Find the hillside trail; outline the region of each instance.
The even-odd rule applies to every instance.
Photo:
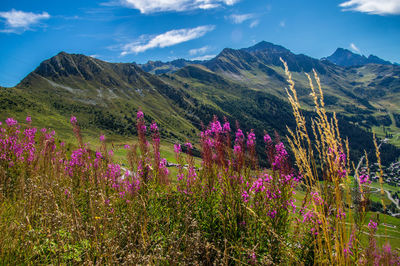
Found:
[[[392,197],[390,192],[387,190],[383,189],[384,192],[386,193],[389,200],[394,203],[397,209],[400,209],[400,205],[399,205],[398,201],[397,201]],[[366,186],[372,189],[376,189],[373,191],[370,192],[380,192],[381,189],[380,188],[376,188],[371,186]],[[400,218],[400,213],[392,213],[392,217],[393,216],[397,217],[398,215]]]

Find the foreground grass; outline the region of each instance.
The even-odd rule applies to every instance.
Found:
[[[268,264],[326,264],[331,265],[368,264],[392,265],[400,263],[400,257],[395,250],[398,246],[398,219],[368,212],[370,196],[368,192],[369,176],[352,167],[348,159],[348,143],[341,140],[336,119],[329,119],[325,113],[321,88],[318,96],[309,78],[318,116],[311,124],[316,144],[311,143],[305,119],[301,113],[293,82],[285,64],[290,86],[288,93],[297,124],[295,132],[289,130],[288,142],[294,154],[295,164],[291,163],[285,146],[278,136],[271,138],[267,133],[264,137],[265,153],[269,168],[261,169],[257,162],[254,131],[244,133],[238,127],[233,135],[229,122],[221,124],[216,117],[200,135],[201,161],[193,157],[194,148],[191,143],[176,143],[173,148],[161,142],[157,124],[146,125],[142,111],[137,112],[137,125],[138,138],[131,143],[108,136],[87,142],[82,136],[76,116],[70,118],[77,145],[68,145],[55,139],[54,132],[43,130],[38,131],[31,126],[31,119],[27,118],[27,128],[10,118],[0,128],[0,232],[0,264]],[[167,165],[167,159],[177,163],[172,174]],[[379,148],[376,144],[379,165]]]

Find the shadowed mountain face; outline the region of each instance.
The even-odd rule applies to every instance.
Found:
[[[200,61],[196,60],[192,61],[184,59],[177,59],[169,62],[153,61],[149,61],[145,64],[140,64],[139,66],[145,71],[154,74],[161,74],[174,72],[188,65],[193,64],[200,64],[204,61]]]
[[[165,63],[150,61],[142,66],[132,63],[108,63],[85,55],[61,53],[43,62],[14,88],[1,88],[0,93],[0,119],[13,116],[22,121],[27,114],[32,115],[40,125],[51,125],[61,133],[70,132],[69,116],[73,115],[77,116],[83,131],[90,135],[104,131],[123,136],[136,134],[135,124],[136,112],[140,108],[145,112],[147,122],[155,121],[159,123],[163,138],[173,140],[196,140],[203,123],[207,124],[216,115],[220,118],[225,117],[233,126],[237,120],[244,131],[249,132],[253,128],[259,137],[267,130],[270,134],[275,130],[282,136],[287,134],[286,125],[293,128],[294,122],[284,88],[288,86],[280,58],[286,61],[293,74],[299,98],[306,114],[311,115],[313,111],[308,80],[305,74],[315,69],[321,79],[327,108],[338,113],[343,135],[351,138],[356,156],[362,153],[363,148],[373,148],[369,131],[372,127],[390,126],[394,130],[398,130],[394,122],[399,114],[400,92],[400,67],[395,65],[381,64],[377,63],[348,68],[341,67],[326,60],[318,60],[302,54],[298,55],[281,46],[266,42],[262,42],[251,47],[237,50],[227,48],[214,58],[208,61],[197,61],[177,60]],[[389,154],[393,158],[399,151],[393,148]],[[377,62],[380,58],[370,57]],[[151,73],[162,73],[157,76]]]
[[[301,71],[309,72],[314,68],[320,73],[325,73],[324,65],[318,60],[301,54],[300,55],[296,55],[284,47],[263,41],[251,47],[238,50],[230,49],[226,48],[215,58],[208,61],[203,64],[210,69],[217,72],[223,72],[237,74],[242,70],[256,70],[260,69],[262,71],[269,66],[276,66],[281,67],[282,65],[280,58],[286,61],[291,71],[298,72],[303,72]]]
[[[366,57],[363,55],[356,54],[346,49],[340,48],[339,48],[331,55],[325,59],[337,65],[346,67],[353,66],[362,66],[368,64],[374,64],[391,65],[391,63],[380,58],[374,55],[369,55],[369,57]]]

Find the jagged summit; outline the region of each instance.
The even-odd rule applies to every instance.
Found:
[[[44,61],[32,72],[20,82],[17,86],[22,87],[31,86],[37,79],[45,82],[44,86],[50,85],[54,87],[54,82],[58,84],[66,84],[71,88],[85,90],[90,88],[93,90],[104,88],[130,88],[138,86],[150,88],[152,82],[159,82],[148,73],[143,70],[135,63],[110,63],[88,56],[80,54],[70,54],[65,52],[61,52],[56,55]],[[36,89],[40,87],[34,86]]]
[[[386,61],[376,56],[371,54],[372,55],[369,55],[368,59],[370,63],[381,64],[385,65],[389,65],[392,63],[388,61]]]
[[[374,55],[369,55],[369,57],[351,52],[350,50],[342,48],[337,48],[337,49],[332,55],[327,57],[326,60],[327,60],[337,65],[346,67],[353,66],[360,66],[373,63],[376,64],[390,65],[391,63],[380,58]]]
[[[42,62],[39,67],[33,72],[44,77],[59,77],[76,76],[80,76],[87,80],[91,80],[94,76],[102,71],[101,60],[95,59],[91,57],[80,54],[70,54],[65,52],[61,52],[54,56],[49,59]]]
[[[263,51],[284,53],[290,52],[291,51],[287,49],[282,46],[274,44],[269,42],[263,41],[261,41],[253,46],[246,48],[241,49],[248,52],[254,52]]]
[[[237,75],[242,71],[256,71],[261,70],[269,75],[274,72],[268,66],[277,66],[282,67],[282,63],[279,58],[283,58],[287,62],[291,71],[300,72],[302,71],[309,72],[314,68],[320,73],[324,74],[326,71],[325,66],[321,61],[302,54],[297,55],[282,46],[263,41],[253,46],[237,50],[229,48],[225,48],[221,53],[214,58],[203,64],[213,71],[222,72],[228,72]]]

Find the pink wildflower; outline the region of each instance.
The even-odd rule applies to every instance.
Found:
[[[371,184],[371,180],[370,182],[369,177],[367,174],[364,174],[360,176],[359,179],[360,180],[360,184],[366,184],[364,183]]]
[[[11,118],[7,118],[6,120],[6,124],[10,127],[11,127],[17,124],[18,123],[15,119]]]
[[[181,152],[181,145],[177,143],[175,144],[174,145],[174,152],[178,154]]]
[[[254,146],[255,145],[255,141],[256,139],[255,135],[253,131],[252,130],[249,134],[248,132],[248,136],[247,145],[249,148]]]
[[[137,113],[137,119],[140,119],[144,117],[144,116],[143,112],[139,109]]]
[[[375,231],[377,228],[378,224],[372,220],[370,220],[369,224],[368,222],[368,226],[371,230]]]
[[[249,200],[249,193],[248,195],[247,191],[243,191],[242,196],[244,202],[247,203]]]
[[[230,125],[229,122],[225,122],[223,126],[223,131],[226,133],[231,131]]]
[[[150,130],[154,132],[158,131],[158,127],[156,123],[157,122],[153,122],[150,127]]]
[[[241,129],[238,129],[236,133],[236,138],[235,142],[238,143],[242,142],[244,138],[244,135]]]
[[[249,264],[253,265],[257,264],[257,259],[256,254],[257,253],[253,252],[249,255]]]
[[[71,116],[70,121],[71,124],[74,125],[77,123],[77,118],[75,116]]]
[[[214,133],[218,133],[222,131],[222,129],[221,125],[219,121],[214,121],[216,122],[211,123],[211,131]]]
[[[186,149],[192,150],[193,148],[192,144],[189,142],[188,142],[184,145],[188,148]]]

